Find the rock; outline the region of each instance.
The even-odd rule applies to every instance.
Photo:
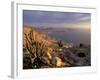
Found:
[[[61,67],[62,65],[62,60],[58,57],[56,57],[56,65],[57,67]]]

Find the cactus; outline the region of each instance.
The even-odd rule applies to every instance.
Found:
[[[63,47],[63,45],[62,41],[58,41],[58,45],[59,47]]]
[[[43,63],[41,59],[42,59],[43,56],[46,52],[47,48],[45,44],[45,42],[39,42],[38,38],[37,40],[37,36],[34,32],[32,28],[29,33],[29,34],[24,33],[25,37],[25,42],[24,46],[31,56],[33,59],[34,57],[33,66],[32,64],[33,68],[40,68]]]

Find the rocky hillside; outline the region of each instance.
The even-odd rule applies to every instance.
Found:
[[[90,57],[89,50],[85,47],[81,47],[75,48],[69,44],[64,42],[55,40],[50,37],[47,35],[40,32],[36,31],[34,27],[30,27],[26,25],[25,25],[23,29],[23,69],[31,69],[42,68],[59,67],[64,67],[79,66],[83,66],[90,65],[89,62],[90,64],[90,59],[89,55]],[[87,60],[87,64],[86,62]]]

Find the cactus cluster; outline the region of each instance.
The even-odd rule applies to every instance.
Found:
[[[43,63],[42,58],[46,52],[47,48],[45,44],[46,43],[40,42],[39,41],[36,34],[35,34],[33,29],[32,28],[28,34],[24,33],[25,36],[24,40],[25,38],[25,42],[24,46],[27,51],[28,51],[31,56],[32,59],[33,57],[32,67],[35,68],[40,68]],[[41,63],[42,63],[42,64],[41,65]]]

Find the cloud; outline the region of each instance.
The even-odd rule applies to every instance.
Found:
[[[81,24],[79,23],[83,24],[85,23],[86,24],[90,24],[91,20],[91,16],[90,13],[82,13],[68,12],[64,12],[50,11],[36,11],[28,10],[24,10],[23,13],[23,20],[24,24],[32,25],[43,26],[59,26],[57,27],[62,26],[60,27],[67,25],[67,27],[70,23],[70,25]]]

